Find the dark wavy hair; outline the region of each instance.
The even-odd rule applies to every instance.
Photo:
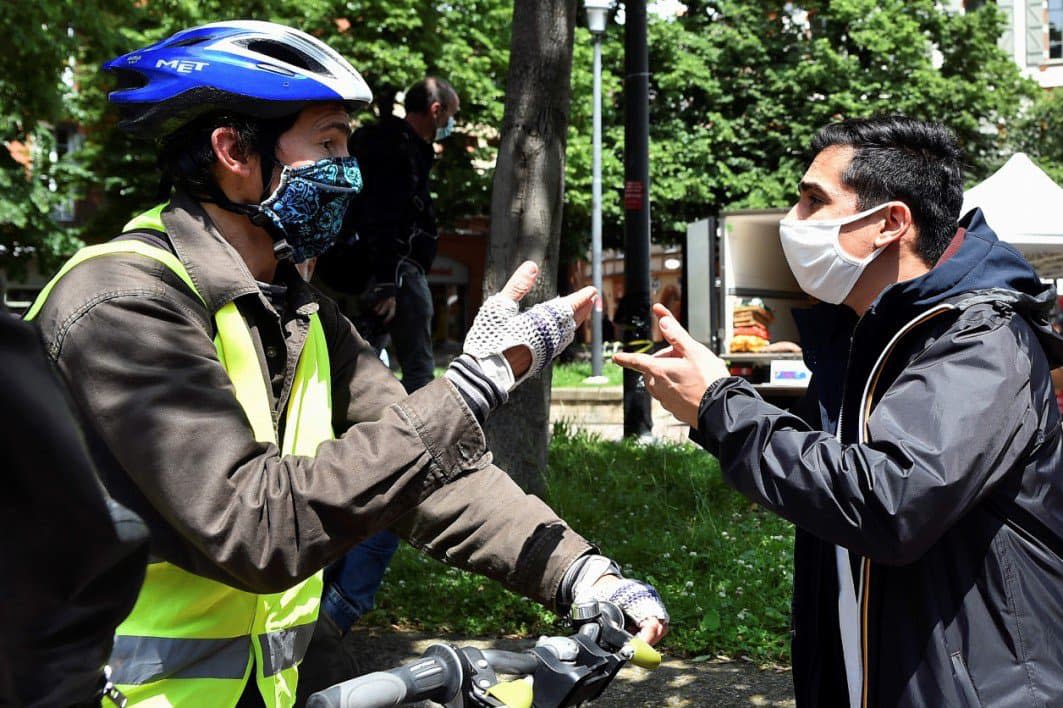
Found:
[[[161,175],[159,198],[167,198],[174,187],[196,198],[202,199],[213,197],[216,189],[211,169],[216,160],[210,136],[217,127],[231,127],[236,135],[238,155],[245,157],[257,153],[262,159],[264,186],[271,178],[277,139],[295,123],[299,113],[266,120],[233,113],[222,112],[201,116],[168,135],[160,141],[157,162]]]
[[[860,209],[867,209],[886,201],[895,200],[903,202],[909,207],[918,230],[917,250],[927,265],[932,267],[946,250],[956,232],[963,200],[963,154],[952,132],[944,126],[897,115],[888,115],[862,119],[852,119],[830,124],[821,129],[811,143],[811,158],[830,146],[850,146],[856,151],[843,177],[843,183],[857,194]]]

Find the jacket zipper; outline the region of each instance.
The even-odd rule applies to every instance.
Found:
[[[899,329],[887,344],[871,371],[866,385],[861,397],[859,412],[861,419],[857,434],[857,444],[867,443],[868,425],[874,391],[886,361],[900,339],[914,328],[939,315],[955,309],[950,303],[936,306],[914,318]],[[868,678],[869,664],[869,604],[871,564],[867,558],[861,558],[861,586],[858,595],[860,606],[861,635],[860,639],[862,675],[861,708],[869,708],[869,682]],[[842,413],[839,412],[839,442],[841,437],[841,425]],[[842,411],[844,411],[844,394],[848,381],[848,375],[843,390]],[[873,487],[871,478],[868,478],[869,489]],[[849,356],[851,361],[852,345],[851,339]],[[856,326],[863,320],[862,315]],[[856,330],[854,326],[854,340]]]
[[[851,368],[853,347],[857,330],[865,315],[861,315],[856,323],[850,336],[849,349],[847,355],[845,374],[836,432],[837,442],[842,443],[845,406],[848,388],[849,374]],[[866,651],[861,647],[861,656],[862,672],[861,676],[862,706],[866,706]],[[857,591],[857,600],[862,601],[861,593]],[[842,580],[840,574],[838,580],[840,586]],[[839,630],[841,630],[841,622],[839,617]],[[849,550],[844,549],[847,555]],[[861,634],[866,634],[862,629]],[[839,614],[841,609],[839,606]]]
[[[861,621],[862,698],[861,703],[862,708],[867,708],[869,704],[868,698],[869,688],[868,672],[869,668],[869,656],[868,623],[870,579],[871,565],[867,558],[861,558],[861,567],[860,609]]]
[[[836,438],[840,443],[842,440],[842,436],[845,407],[845,403],[848,387],[849,375],[852,359],[853,345],[855,341],[855,335],[865,315],[861,315],[854,327],[852,334],[850,336],[849,348],[847,356],[845,373],[846,375],[844,380],[836,434]]]

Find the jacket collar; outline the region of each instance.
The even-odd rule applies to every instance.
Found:
[[[274,310],[236,249],[224,238],[200,202],[186,194],[177,191],[161,216],[168,237],[176,255],[185,267],[192,281],[212,313],[240,297],[253,295],[270,310]],[[307,317],[319,308],[310,288],[289,263],[283,263],[278,266],[275,282],[288,287],[288,302],[297,314]]]

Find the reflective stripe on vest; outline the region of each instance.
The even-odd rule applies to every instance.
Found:
[[[235,706],[254,669],[256,681],[267,707],[280,708],[294,704],[298,665],[312,635],[319,607],[322,585],[321,572],[281,593],[250,594],[162,562],[150,564],[134,609],[118,628],[111,658],[112,679],[133,705]],[[288,404],[282,454],[312,456],[321,442],[332,438],[330,368],[327,345],[318,315],[311,314],[308,335],[299,359]],[[232,301],[213,314],[217,331],[214,342],[218,357],[227,373],[257,441],[277,443],[269,395],[249,328]],[[73,268],[91,258],[114,254],[134,254],[153,259],[173,271],[198,298],[206,304],[184,266],[172,253],[137,240],[111,242],[79,250],[44,288],[25,318],[34,318],[58,281]],[[161,205],[128,223],[125,230],[163,230]]]

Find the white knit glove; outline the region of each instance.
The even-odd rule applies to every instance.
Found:
[[[637,625],[649,618],[654,617],[666,624],[671,620],[658,592],[652,585],[633,579],[623,578],[615,562],[603,556],[593,555],[586,558],[578,570],[578,574],[573,585],[572,595],[575,602],[593,600],[608,601],[616,605]],[[599,582],[605,576],[615,576],[615,582]]]
[[[536,375],[572,342],[576,327],[571,306],[561,298],[556,298],[519,313],[519,304],[502,292],[487,299],[479,311],[465,339],[463,351],[477,358],[485,372],[505,390],[510,391],[526,379]],[[520,345],[530,350],[532,358],[530,369],[517,381],[503,352]]]

